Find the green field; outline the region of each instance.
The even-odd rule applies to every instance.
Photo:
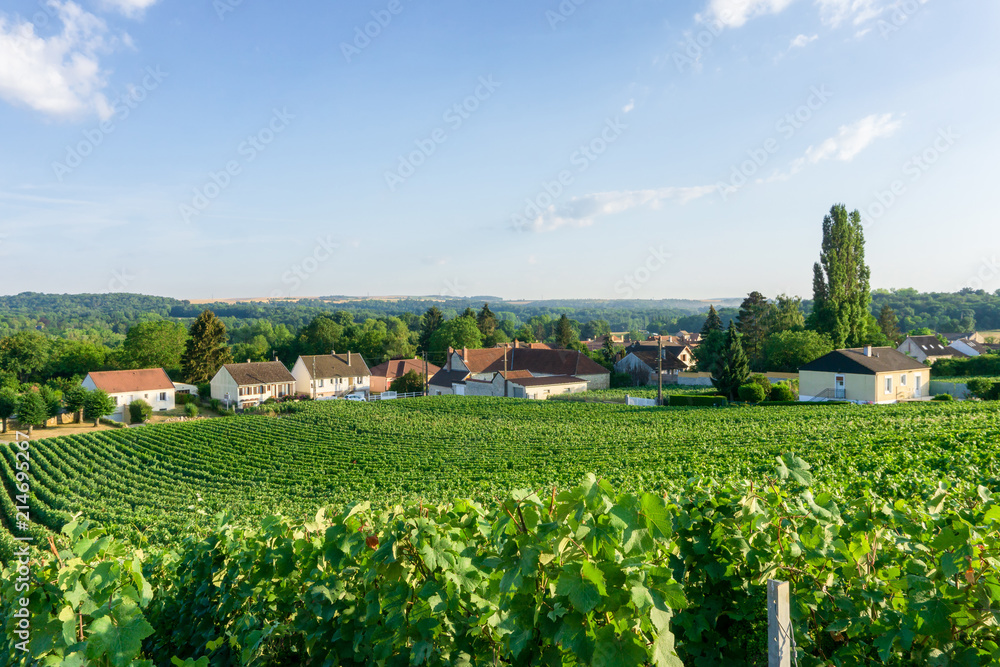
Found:
[[[812,463],[818,484],[849,493],[868,486],[890,495],[907,495],[916,480],[977,478],[990,486],[1000,474],[1000,413],[993,404],[930,404],[887,406],[836,406],[635,409],[617,405],[442,397],[370,403],[304,403],[279,416],[249,416],[94,433],[31,443],[33,531],[41,538],[78,511],[133,541],[167,544],[187,534],[192,523],[206,523],[207,516],[226,509],[248,521],[276,512],[298,519],[313,515],[318,507],[367,500],[380,507],[411,499],[437,503],[463,496],[488,501],[516,488],[567,488],[592,472],[621,489],[660,492],[701,474],[721,480],[752,480],[772,469],[776,455],[792,451]],[[14,492],[14,449],[4,447],[5,530],[10,530]]]
[[[820,405],[639,409],[612,404],[443,397],[370,403],[289,403],[282,412],[78,435],[3,446],[2,549],[10,566],[18,498],[17,454],[30,453],[30,528],[38,547],[30,564],[30,601],[15,589],[20,565],[3,570],[0,663],[28,666],[13,644],[17,605],[32,608],[33,651],[49,664],[236,666],[388,665],[585,665],[626,667],[767,664],[766,581],[777,577],[789,582],[799,665],[992,665],[1000,662],[1000,500],[1000,412],[993,403],[917,403],[892,406]],[[78,511],[104,528],[71,519]]]

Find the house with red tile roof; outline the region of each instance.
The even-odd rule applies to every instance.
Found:
[[[402,359],[387,361],[371,369],[371,393],[381,393],[390,390],[393,382],[396,378],[401,377],[410,371],[414,371],[421,376],[427,378],[431,377],[440,371],[440,367],[433,364],[427,363],[425,376],[425,361],[419,357],[411,359]]]
[[[513,396],[511,387],[517,380],[558,377],[575,379],[572,384],[586,383],[587,390],[604,389],[610,387],[610,371],[579,351],[560,349],[529,349],[516,344],[514,347],[482,349],[449,350],[446,364],[429,382],[431,395],[455,394]],[[477,383],[488,383],[492,387],[487,394]],[[468,381],[477,386],[468,390]]]
[[[175,408],[175,387],[163,368],[151,369],[91,372],[84,378],[82,386],[89,390],[101,390],[107,393],[116,406],[115,410],[109,417],[117,421],[123,421],[129,404],[137,400],[142,400],[149,404],[155,411],[166,411]]]

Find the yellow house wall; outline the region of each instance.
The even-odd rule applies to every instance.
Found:
[[[905,387],[900,384],[900,377],[904,372],[882,373],[875,375],[844,374],[846,395],[844,400],[861,402],[892,403],[902,399],[914,398],[917,376],[922,377],[921,396],[925,397],[929,395],[930,369],[906,372],[907,383]],[[802,371],[800,375],[800,396],[807,400],[811,397],[819,396],[826,390],[834,390],[837,373],[830,373],[810,371]],[[893,388],[890,394],[885,394],[885,379],[888,375],[893,377]]]

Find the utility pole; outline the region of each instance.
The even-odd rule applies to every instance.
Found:
[[[658,345],[658,395],[657,406],[663,406],[663,390],[662,367],[663,350],[662,341],[662,335],[657,335]]]
[[[429,393],[429,372],[427,354],[425,350],[423,354],[424,370],[424,397],[427,397]]]

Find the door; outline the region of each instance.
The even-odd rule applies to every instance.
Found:
[[[835,399],[842,400],[846,398],[846,386],[845,377],[841,375],[837,375],[835,379]]]
[[[915,377],[915,386],[914,397],[919,399],[922,395],[922,376],[918,374]]]

